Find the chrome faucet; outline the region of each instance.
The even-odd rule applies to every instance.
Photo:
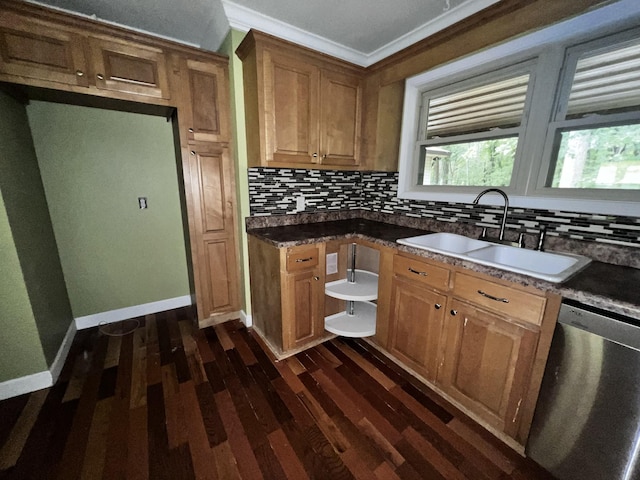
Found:
[[[477,205],[481,197],[488,193],[494,192],[502,195],[505,204],[504,207],[499,236],[498,240],[502,242],[504,239],[504,234],[506,223],[508,209],[509,203],[508,196],[502,190],[495,188],[489,188],[479,193],[472,203],[475,205]]]

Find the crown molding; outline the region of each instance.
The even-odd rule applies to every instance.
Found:
[[[367,55],[354,49],[349,48],[320,36],[310,33],[299,28],[248,8],[234,3],[228,0],[222,0],[223,6],[231,28],[246,32],[252,28],[274,36],[350,62],[360,66],[366,66]]]
[[[238,4],[230,0],[222,0],[223,8],[232,28],[246,32],[252,28],[355,64],[360,66],[367,67],[445,28],[498,2],[500,0],[477,0],[463,4],[450,10],[443,16],[438,17],[405,34],[393,41],[370,53],[362,52],[327,39]]]

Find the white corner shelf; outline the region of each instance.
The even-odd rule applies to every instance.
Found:
[[[325,318],[325,330],[340,336],[356,338],[368,337],[374,335],[376,331],[376,316],[377,308],[375,304],[367,301],[357,301],[354,306],[354,314],[350,315],[346,312],[342,312],[326,317]]]
[[[325,286],[325,294],[331,297],[343,300],[352,301],[371,301],[377,299],[378,291],[378,275],[371,272],[355,269],[355,283],[350,283],[347,279],[343,279],[327,283]]]

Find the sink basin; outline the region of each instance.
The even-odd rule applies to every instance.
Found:
[[[450,233],[441,232],[396,240],[397,242],[403,244],[436,252],[456,256],[491,245],[489,242],[481,241],[464,236]]]
[[[502,245],[495,245],[467,253],[468,259],[478,263],[496,267],[557,283],[565,280],[570,276],[585,267],[591,260],[584,256],[537,251]]]
[[[562,253],[543,252],[503,245],[498,245],[455,234],[441,232],[396,240],[398,243],[475,262],[481,264],[527,275],[554,283],[562,282],[586,266],[591,260],[584,256]]]

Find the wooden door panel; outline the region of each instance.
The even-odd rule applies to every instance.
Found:
[[[482,417],[501,430],[511,435],[516,433],[520,405],[525,395],[530,376],[539,335],[537,330],[504,320],[490,313],[473,307],[457,300],[451,302],[452,310],[447,319],[447,341],[445,357],[445,365],[442,383],[444,390],[456,400],[476,412],[482,412]]]
[[[318,158],[318,116],[319,70],[314,66],[289,57],[268,53],[265,57],[265,113],[266,153],[268,161],[310,164]]]
[[[313,340],[322,334],[324,317],[323,312],[324,297],[323,284],[318,267],[312,269],[293,273],[285,274],[285,283],[283,303],[283,323],[287,323],[283,327],[283,349],[287,350],[299,347]]]
[[[322,155],[321,164],[350,165],[357,165],[359,161],[360,129],[362,94],[362,89],[359,77],[341,74],[337,72],[323,71],[321,80],[320,147]]]
[[[221,103],[225,103],[222,97],[228,89],[228,81],[225,70],[220,65],[208,64],[193,60],[187,60],[187,67],[190,87],[192,119],[188,129],[188,140],[190,141],[229,142],[229,125],[226,115],[221,115]]]
[[[391,352],[419,373],[429,380],[435,381],[439,365],[442,330],[446,297],[414,283],[395,276],[392,282],[392,291],[389,347]]]
[[[90,42],[93,62],[96,75],[95,83],[98,88],[114,91],[137,94],[166,99],[170,97],[166,64],[164,53],[159,49],[115,42],[102,39],[92,38]]]
[[[228,251],[234,245],[229,245],[226,240],[206,242],[206,263],[208,270],[206,275],[209,286],[210,310],[209,314],[230,307],[233,303],[229,280],[231,278],[229,260],[230,255]]]
[[[20,17],[5,11],[0,21],[0,72],[8,74],[70,85],[89,86],[86,60],[82,44],[82,37],[76,34],[59,27],[51,28],[46,25]]]

